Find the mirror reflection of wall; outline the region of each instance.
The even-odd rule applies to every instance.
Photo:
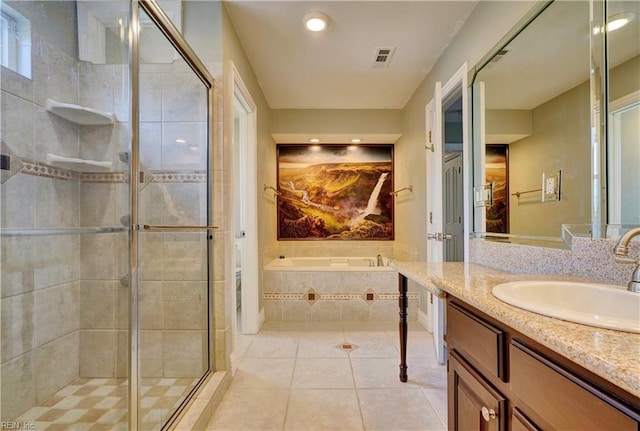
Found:
[[[623,230],[628,227],[640,225],[640,153],[640,1],[609,1],[607,11],[607,25],[609,30],[607,34],[607,44],[609,71],[609,121],[607,180],[608,178],[608,212],[607,223],[616,227],[609,232],[618,231],[617,225],[622,225]]]
[[[508,234],[561,237],[562,224],[589,224],[591,220],[591,195],[590,191],[591,171],[590,106],[589,1],[553,2],[490,61],[480,69],[474,81],[474,86],[484,85],[484,145],[499,144],[508,146],[509,161],[508,188]],[[562,171],[562,196],[560,201],[542,202],[542,173],[557,170]],[[487,224],[484,231],[489,231],[490,214],[487,212]]]
[[[640,225],[640,102],[640,2],[611,0],[594,2],[586,1],[556,1],[542,7],[524,28],[514,29],[510,41],[480,63],[473,84],[473,128],[474,164],[474,187],[486,187],[486,145],[497,144],[508,145],[509,157],[509,234],[522,237],[560,237],[563,225],[571,225],[572,234],[602,236],[606,233],[599,227],[606,219],[608,237],[615,237],[630,227]],[[561,201],[541,202],[542,173],[557,170],[562,172]],[[476,232],[490,232],[491,208],[485,209],[476,205],[474,228]],[[606,137],[593,127],[602,123],[597,115],[607,107]],[[608,68],[605,75],[607,91],[601,86],[599,69],[605,64]],[[606,150],[602,154],[591,141],[606,142]],[[595,24],[604,20],[602,11],[606,10],[606,22],[590,26],[590,6]],[[601,48],[598,40],[606,41],[606,61],[601,55]],[[605,107],[599,101],[605,93],[608,97]],[[594,74],[590,88],[590,70]],[[606,175],[601,169],[606,163]]]

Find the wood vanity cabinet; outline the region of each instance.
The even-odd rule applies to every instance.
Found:
[[[448,394],[449,430],[534,431],[538,430],[597,431],[640,431],[640,400],[581,367],[456,298],[449,295],[447,299]]]

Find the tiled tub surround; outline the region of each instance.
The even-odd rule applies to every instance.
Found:
[[[368,258],[339,257],[325,258],[294,258],[276,259],[265,267],[263,273],[263,297],[266,321],[294,321],[301,322],[396,321],[398,314],[397,306],[398,296],[397,273],[389,266],[348,266],[340,263],[349,260],[361,262],[377,261],[375,256]],[[408,293],[409,303],[408,319],[416,321],[419,296],[417,289]],[[295,261],[303,263],[309,260],[314,266],[296,266]],[[325,262],[326,266],[315,266],[318,262]]]
[[[291,257],[321,257],[344,256],[376,256],[379,254],[386,257],[406,261],[415,261],[419,259],[419,249],[417,245],[402,243],[398,241],[360,241],[356,240],[350,241],[318,240],[314,241],[282,241],[274,242],[264,247],[263,262],[267,263],[280,256]]]
[[[640,396],[640,335],[626,332],[596,328],[540,315],[507,305],[493,296],[491,290],[495,285],[505,282],[532,279],[572,280],[589,281],[571,276],[533,274],[535,275],[513,274],[471,263],[436,263],[414,262],[394,262],[393,266],[402,274],[437,292],[444,291],[466,302],[481,311],[498,320],[635,396]]]

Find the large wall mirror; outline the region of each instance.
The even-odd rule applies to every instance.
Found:
[[[597,226],[605,221],[617,227],[608,231],[619,233],[626,226],[640,224],[640,157],[638,131],[640,112],[640,36],[639,31],[640,1],[609,1],[605,3],[595,1],[558,1],[541,3],[517,29],[476,67],[472,82],[474,174],[474,231],[484,237],[549,246],[563,246],[571,235],[602,237],[607,231]],[[601,20],[606,10],[608,27],[590,24]],[[606,57],[597,45],[608,42]],[[610,105],[600,102],[608,92]],[[600,112],[608,110],[610,115],[600,118]],[[627,22],[620,21],[612,23],[619,18],[627,18]],[[600,178],[606,170],[606,179]]]

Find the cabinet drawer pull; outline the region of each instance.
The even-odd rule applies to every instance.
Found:
[[[495,419],[496,417],[496,413],[493,409],[489,409],[486,407],[482,407],[481,411],[483,417],[486,422],[490,422],[491,419]]]

